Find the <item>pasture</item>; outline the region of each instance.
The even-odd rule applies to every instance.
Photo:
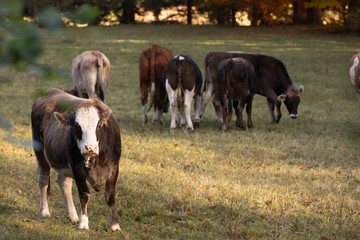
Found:
[[[67,28],[60,37],[45,36],[45,50],[39,62],[64,70],[68,75],[41,78],[26,72],[7,68],[0,69],[0,125],[0,239],[324,239],[360,239],[360,149],[360,106],[356,92],[349,82],[348,62],[353,55],[360,51],[360,36],[353,34],[342,34],[288,27],[265,28],[165,25],[131,25],[111,27]],[[30,113],[33,102],[50,89],[56,87],[66,89],[73,88],[70,73],[72,58],[86,50],[102,51],[111,61],[111,72],[106,99],[121,127],[122,153],[117,189],[116,209],[122,232],[108,232],[108,209],[104,200],[104,189],[97,194],[92,188],[88,209],[90,231],[79,231],[66,217],[65,206],[56,180],[57,174],[51,170],[51,195],[49,199],[50,218],[42,219],[39,213],[39,192],[36,170],[36,161],[31,145]],[[296,88],[301,84],[305,87],[298,110],[299,118],[295,120],[288,118],[287,108],[282,104],[283,116],[279,124],[271,124],[266,98],[255,94],[252,117],[255,127],[243,132],[235,127],[235,115],[231,121],[231,131],[221,132],[211,102],[207,106],[204,120],[195,132],[179,129],[170,133],[170,113],[164,114],[165,125],[142,124],[138,72],[138,58],[142,50],[154,43],[169,48],[175,54],[187,54],[197,63],[204,75],[204,58],[209,51],[245,51],[272,55],[283,61]],[[75,205],[79,213],[79,202],[75,185],[73,191]],[[151,121],[153,109],[148,114]]]

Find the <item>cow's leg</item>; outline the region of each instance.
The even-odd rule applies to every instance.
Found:
[[[252,118],[251,120],[252,104],[254,96],[253,94],[249,95],[248,97],[246,109],[247,114],[248,118],[248,120],[247,124],[248,128],[252,128],[253,127]]]
[[[50,176],[50,166],[47,161],[46,159],[43,151],[40,151],[34,150],[37,159],[38,167],[37,171],[38,177],[38,182],[40,190],[40,215],[43,217],[50,217],[50,215],[47,198]]]
[[[159,118],[159,109],[158,108],[154,106],[154,113],[152,121],[152,123],[158,122]]]
[[[212,83],[208,83],[207,88],[205,91],[203,91],[201,103],[200,118],[201,122],[203,120],[206,106],[208,103],[210,99],[214,93],[214,87]]]
[[[201,97],[200,95],[196,95],[195,97],[194,104],[195,117],[194,118],[194,126],[195,128],[199,127],[200,123],[200,113],[201,101]]]
[[[213,106],[214,106],[217,117],[221,125],[224,123],[222,108],[220,101],[216,96],[215,94],[215,98],[214,96],[212,103],[213,101]]]
[[[180,125],[181,127],[185,127],[187,124],[186,118],[186,114],[185,109],[184,102],[180,103],[178,103],[178,107],[180,105],[179,109],[180,115]]]
[[[274,104],[272,100],[268,98],[267,97],[268,106],[270,115],[270,119],[272,123],[275,123],[274,108]]]
[[[184,98],[184,102],[183,106],[186,120],[188,130],[189,129],[194,130],[193,125],[191,119],[191,102],[194,96],[195,86],[194,87],[191,91],[187,90],[185,90]]]
[[[121,230],[120,229],[118,219],[116,215],[115,206],[115,194],[116,184],[118,173],[118,168],[116,168],[116,169],[110,178],[106,181],[105,196],[105,200],[109,208],[109,216],[110,230],[115,231]]]
[[[59,173],[57,180],[58,183],[63,196],[65,205],[66,205],[67,213],[69,218],[72,223],[78,223],[79,221],[79,219],[73,202],[72,193],[72,183],[73,179],[69,177],[66,177],[60,174]]]
[[[147,106],[147,102],[149,86],[145,84],[143,85],[141,85],[141,103],[143,112],[142,121],[145,125],[147,123],[148,119],[146,112]]]
[[[170,104],[171,120],[170,129],[176,129],[177,114],[176,111],[177,100],[177,96],[176,91],[178,90],[173,90],[168,82],[168,80],[166,80],[165,86],[168,94],[169,104]]]
[[[88,187],[86,183],[86,179],[84,175],[80,172],[77,171],[75,167],[72,166],[74,174],[74,176],[78,191],[79,195],[80,202],[81,208],[80,220],[79,221],[78,229],[89,229],[89,228],[88,221],[89,223],[87,209],[88,202],[90,198],[90,195]]]
[[[282,116],[280,109],[281,105],[281,103],[282,102],[278,101],[276,103],[275,101],[276,110],[275,123],[279,123],[280,119]]]
[[[245,101],[244,98],[240,98],[237,106],[238,111],[237,112],[237,118],[236,125],[242,129],[246,130],[246,126],[245,123],[243,119],[243,110],[245,105]]]

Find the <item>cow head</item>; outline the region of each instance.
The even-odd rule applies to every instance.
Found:
[[[73,134],[76,139],[77,145],[81,153],[85,158],[90,156],[99,155],[99,139],[97,139],[98,133],[102,127],[102,126],[107,124],[107,121],[111,114],[110,109],[106,112],[100,114],[98,109],[94,106],[86,106],[78,108],[75,112],[70,114],[55,112],[54,115],[59,122],[65,126],[71,126]]]
[[[282,94],[277,97],[279,101],[283,101],[289,113],[289,117],[293,119],[296,119],[298,116],[297,109],[300,102],[300,96],[304,89],[304,88],[301,84],[297,90],[292,88],[293,89],[290,89],[283,94]]]

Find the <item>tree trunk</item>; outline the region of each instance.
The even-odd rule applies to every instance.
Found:
[[[235,26],[236,24],[236,11],[233,3],[231,6],[231,24]]]
[[[135,16],[136,6],[134,1],[124,1],[122,5],[123,12],[121,17],[120,22],[126,24],[135,23]]]
[[[304,5],[304,1],[302,0],[297,1],[293,2],[293,24],[305,24],[307,23],[306,16],[306,10]]]
[[[193,0],[187,0],[187,24],[191,25],[192,23],[192,4]]]
[[[360,18],[359,14],[360,10],[360,0],[351,0],[349,3],[348,7],[348,11],[344,20],[344,25],[354,30],[358,30],[360,27]]]
[[[313,8],[309,8],[306,10],[307,14],[307,23],[310,25],[320,25],[322,24],[321,17],[321,12],[319,8],[317,7],[311,7]]]

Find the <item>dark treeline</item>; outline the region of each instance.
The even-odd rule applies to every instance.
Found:
[[[267,25],[295,24],[322,25],[324,20],[329,24],[334,24],[343,25],[353,30],[360,30],[360,0],[253,0],[105,0],[22,0],[24,4],[23,13],[24,16],[34,17],[41,11],[47,7],[51,6],[56,8],[60,11],[74,10],[85,4],[90,4],[95,6],[99,9],[100,14],[96,22],[106,21],[107,17],[111,14],[116,17],[118,22],[126,24],[135,23],[135,14],[143,14],[147,11],[152,11],[158,22],[161,9],[172,7],[181,6],[185,6],[184,10],[179,10],[177,15],[187,17],[187,24],[192,24],[192,20],[196,12],[207,13],[210,22],[216,24],[227,24],[236,25],[236,12],[246,12],[250,21],[252,26]]]

